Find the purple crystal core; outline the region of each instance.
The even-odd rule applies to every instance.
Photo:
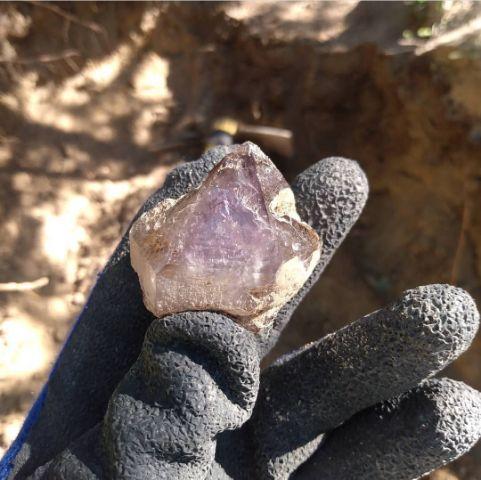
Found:
[[[312,270],[320,248],[318,237],[309,226],[299,221],[296,213],[290,188],[276,167],[255,145],[248,143],[235,147],[213,169],[201,185],[177,201],[165,202],[143,215],[133,226],[130,235],[132,264],[139,276],[147,308],[158,316],[186,310],[217,310],[231,315],[247,328],[258,329],[267,322],[266,313],[278,307],[297,291]],[[291,267],[284,267],[289,260]]]

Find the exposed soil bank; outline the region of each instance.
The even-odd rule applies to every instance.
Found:
[[[283,352],[323,335],[399,296],[406,288],[429,283],[454,283],[467,289],[481,306],[481,71],[480,51],[473,38],[479,8],[469,4],[464,11],[419,11],[410,4],[340,4],[300,3],[261,7],[240,2],[236,4],[57,3],[54,9],[28,3],[2,5],[1,121],[0,174],[1,282],[33,280],[47,275],[50,285],[33,292],[0,294],[0,327],[5,345],[0,388],[4,448],[45,377],[96,274],[143,198],[162,181],[171,164],[199,155],[203,145],[193,140],[208,131],[211,121],[225,115],[247,123],[287,127],[294,132],[295,154],[292,159],[274,158],[289,178],[322,157],[338,155],[359,160],[371,182],[371,196],[361,220],[287,330],[276,353]],[[450,370],[451,375],[481,389],[481,339]],[[481,446],[449,469],[460,480],[480,478]],[[429,39],[402,40],[434,20],[438,26]],[[35,361],[21,363],[26,350]],[[164,144],[175,144],[173,148],[158,151]]]

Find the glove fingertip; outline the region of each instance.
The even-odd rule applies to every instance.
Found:
[[[341,157],[328,157],[311,166],[299,175],[295,180],[292,187],[296,196],[297,207],[302,218],[306,221],[322,235],[328,243],[338,243],[347,233],[359,216],[368,198],[369,188],[367,177],[357,161]]]
[[[445,284],[433,284],[407,290],[397,302],[391,306],[391,310],[397,312],[400,319],[405,321],[404,331],[411,331],[421,342],[425,338],[429,343],[424,350],[439,353],[439,360],[445,365],[451,362],[467,349],[473,340],[479,327],[479,313],[472,297],[464,289]]]

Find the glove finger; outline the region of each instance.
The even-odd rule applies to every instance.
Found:
[[[320,161],[303,172],[294,180],[292,187],[296,200],[297,209],[302,219],[313,227],[319,235],[322,242],[321,256],[317,266],[302,288],[279,312],[275,320],[272,330],[266,334],[262,340],[264,355],[272,348],[297,306],[318,279],[334,253],[359,217],[367,200],[369,188],[367,178],[357,162],[339,157],[331,157]]]
[[[67,342],[59,356],[46,389],[33,408],[35,421],[26,421],[27,425],[20,435],[25,442],[14,444],[14,449],[9,452],[9,458],[16,456],[12,475],[16,475],[20,471],[23,476],[31,473],[35,467],[43,464],[63,449],[74,439],[101,420],[111,394],[123,376],[138,356],[146,330],[154,317],[144,306],[137,276],[130,264],[128,235],[126,233],[102,272]],[[200,183],[210,170],[227,152],[227,147],[218,147],[209,151],[198,160],[178,167],[170,173],[163,186],[148,199],[137,215],[141,214],[163,199],[179,197]],[[64,426],[66,417],[69,421],[68,429]]]
[[[119,480],[162,479],[194,480],[205,477],[213,466],[217,435],[221,432],[237,428],[249,418],[256,400],[259,383],[259,359],[255,335],[218,313],[187,312],[155,320],[148,329],[140,356],[120,383],[112,396],[102,425],[91,430],[36,473],[38,479],[75,478],[79,480],[97,478],[114,478]],[[88,472],[97,472],[95,477],[89,476]]]
[[[264,372],[254,415],[251,421],[260,453],[258,463],[263,478],[278,478],[279,473],[293,468],[293,462],[305,459],[316,447],[320,440],[319,435],[339,425],[358,411],[411,389],[424,379],[437,373],[468,348],[478,328],[479,314],[471,297],[461,289],[446,285],[431,285],[407,291],[398,301],[357,321],[338,331],[283,358]]]
[[[431,379],[411,391],[399,397],[363,411],[326,436],[324,443],[309,460],[296,471],[292,478],[299,480],[319,479],[330,480],[411,480],[422,476],[456,459],[471,449],[481,436],[481,394],[463,383],[447,379]]]
[[[239,427],[250,417],[257,395],[259,380],[259,360],[255,335],[218,313],[187,312],[155,321],[148,330],[141,355],[117,388],[110,401],[103,427],[104,448],[108,452],[109,478],[124,479],[153,479],[168,478],[189,479],[204,478],[214,459],[216,435],[222,431]]]

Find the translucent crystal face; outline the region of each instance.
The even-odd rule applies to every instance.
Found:
[[[133,226],[130,235],[132,265],[139,275],[146,307],[157,316],[188,310],[214,310],[226,313],[248,328],[257,330],[268,323],[274,312],[300,288],[311,272],[319,257],[320,245],[316,233],[306,224],[300,221],[295,209],[294,197],[287,183],[271,161],[253,144],[247,143],[236,147],[217,164],[198,188],[177,200],[168,199],[141,216]]]

